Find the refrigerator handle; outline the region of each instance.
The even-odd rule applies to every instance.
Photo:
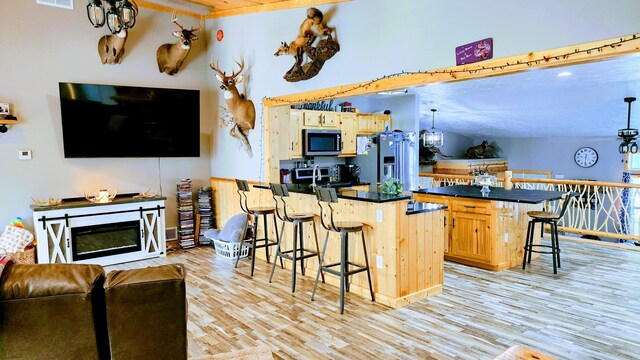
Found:
[[[395,177],[401,182],[404,180],[402,179],[403,173],[403,169],[405,158],[404,160],[404,155],[403,142],[397,142],[396,145],[396,155],[397,153],[396,160],[397,158],[396,164],[397,162],[395,169],[396,175]]]

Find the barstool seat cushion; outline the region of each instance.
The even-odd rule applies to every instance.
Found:
[[[288,217],[294,220],[311,220],[315,218],[315,215],[310,213],[295,213],[293,214],[289,214]]]
[[[340,230],[353,230],[361,228],[364,226],[363,223],[359,222],[349,221],[346,221],[342,222],[335,222],[336,227]]]
[[[559,217],[557,213],[541,211],[530,211],[526,213],[528,214],[527,215],[533,218],[542,219],[558,219]]]
[[[249,208],[249,212],[253,213],[262,214],[268,214],[276,212],[274,207],[252,207],[254,208]]]

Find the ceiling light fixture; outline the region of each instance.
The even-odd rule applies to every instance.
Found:
[[[628,103],[628,115],[627,128],[618,130],[618,137],[622,138],[622,142],[619,147],[619,151],[622,155],[630,152],[634,154],[638,152],[638,146],[635,141],[638,135],[638,129],[634,129],[630,128],[630,123],[631,103],[637,99],[634,97],[628,97],[623,100]]]
[[[97,28],[104,26],[105,22],[113,35],[124,29],[128,29],[133,28],[136,22],[136,18],[138,11],[138,7],[134,0],[104,0],[104,2],[108,4],[109,8],[105,11],[106,5],[103,6],[103,0],[88,0],[87,9],[87,15],[89,20],[94,27]]]
[[[424,134],[422,138],[424,148],[425,147],[430,146],[439,147],[443,147],[443,132],[435,130],[435,115],[436,109],[431,109],[432,115],[432,128],[426,132]]]
[[[562,77],[571,76],[572,74],[573,73],[566,71],[564,71],[557,74],[558,77]]]

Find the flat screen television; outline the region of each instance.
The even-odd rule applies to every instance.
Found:
[[[107,158],[130,157],[200,157],[200,100],[199,90],[152,88],[109,85],[67,83],[59,82],[64,154],[65,158]]]

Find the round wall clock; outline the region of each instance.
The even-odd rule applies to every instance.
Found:
[[[589,147],[582,147],[577,150],[574,156],[574,160],[577,165],[584,168],[588,168],[594,166],[598,160],[598,153],[593,148]]]

